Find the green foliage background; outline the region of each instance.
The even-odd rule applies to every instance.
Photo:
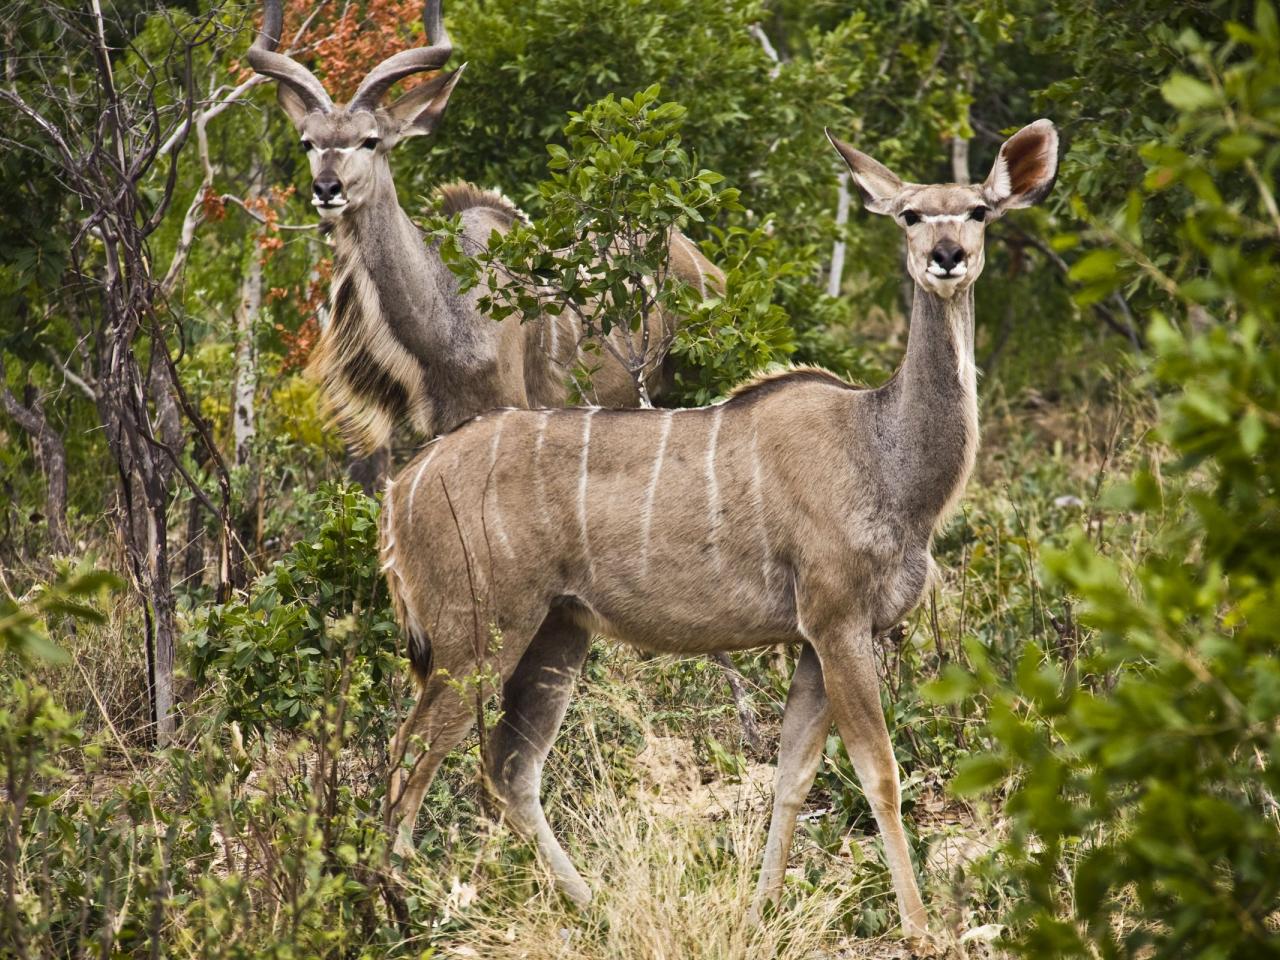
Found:
[[[664,292],[695,317],[679,341],[676,392],[662,402],[703,403],[781,360],[821,364],[871,384],[887,376],[902,353],[909,291],[893,226],[856,210],[836,227],[838,165],[822,134],[825,126],[913,181],[952,178],[953,140],[969,145],[969,173],[980,180],[1005,134],[1040,115],[1058,124],[1064,142],[1059,181],[1044,206],[1000,221],[976,292],[985,450],[960,514],[936,544],[944,582],[904,629],[882,640],[885,699],[933,922],[957,956],[980,956],[967,931],[1021,956],[1240,957],[1280,954],[1280,27],[1271,4],[516,0],[450,1],[446,12],[460,62],[470,62],[438,135],[406,142],[393,156],[404,206],[446,238],[449,227],[432,217],[434,187],[454,178],[500,187],[530,212],[533,223],[508,237],[504,260],[533,274],[574,262],[545,250],[565,248],[593,191],[611,184],[629,203],[596,207],[592,227],[604,232],[625,220],[682,227],[729,276],[725,297],[694,304],[686,289]],[[32,151],[40,131],[12,112],[3,113],[0,167],[0,346],[5,388],[24,405],[38,404],[66,448],[72,556],[52,558],[40,450],[12,419],[0,413],[0,860],[6,868],[1,948],[17,956],[423,956],[475,939],[486,922],[525,933],[517,906],[539,888],[530,853],[483,830],[478,742],[450,761],[428,804],[422,863],[447,865],[489,898],[466,917],[446,870],[385,871],[380,818],[386,757],[381,753],[411,691],[377,566],[377,500],[342,482],[345,462],[297,367],[324,287],[325,245],[310,231],[266,227],[233,202],[217,201],[165,308],[180,332],[180,378],[230,461],[235,379],[247,346],[255,358],[252,453],[231,471],[248,588],[214,603],[212,549],[191,552],[194,563],[178,586],[185,684],[182,738],[164,754],[150,754],[139,613],[109,519],[118,508],[95,406],[74,382],[97,305],[75,295],[70,257],[84,214]],[[702,663],[637,660],[612,648],[596,650],[548,778],[552,809],[580,826],[575,856],[592,856],[591,804],[603,796],[596,764],[623,784],[647,738],[681,736],[692,743],[703,774],[726,785],[752,769],[719,674]],[[179,240],[184,205],[209,192],[252,204],[258,218],[293,227],[311,223],[306,166],[268,86],[217,116],[208,128],[209,171],[184,148],[174,174],[179,202],[151,240],[150,258],[167,265]],[[848,842],[871,822],[846,755],[834,736],[788,883],[789,904],[816,894],[837,903],[829,921],[833,952],[845,936],[889,933],[897,923],[879,858]],[[195,53],[193,76],[234,83],[252,29],[245,7],[145,2],[107,5],[129,26],[112,40],[121,78],[140,77],[175,37],[204,15],[219,26]],[[10,3],[1,11],[6,85],[52,110],[62,101],[91,104],[83,51],[68,48],[36,3]],[[740,661],[772,748],[790,653],[745,656]],[[185,488],[174,485],[170,534],[175,550],[217,533]],[[626,286],[626,271],[562,274],[562,295],[577,302]],[[937,868],[934,855],[957,838],[930,821],[945,810],[956,834],[993,838],[994,850]],[[254,262],[262,264],[264,307],[244,338],[236,338],[242,283]],[[584,955],[603,955],[617,917],[582,928]],[[832,243],[848,244],[840,297],[826,295]],[[724,868],[724,830],[708,840],[700,883]],[[179,451],[183,467],[211,488],[197,445]]]

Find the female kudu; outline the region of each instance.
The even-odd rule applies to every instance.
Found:
[[[540,775],[594,630],[649,650],[689,654],[789,643],[803,644],[784,714],[773,814],[757,891],[757,904],[779,897],[797,814],[817,770],[826,733],[834,718],[879,825],[906,936],[925,936],[926,920],[901,819],[898,769],[880,705],[873,639],[916,607],[932,574],[931,538],[961,494],[974,462],[979,435],[973,347],[973,284],[983,268],[985,224],[1047,195],[1056,171],[1058,138],[1052,123],[1040,119],[1005,142],[984,185],[907,184],[877,162],[831,137],[870,211],[893,217],[906,232],[908,270],[916,286],[906,356],[897,374],[879,389],[858,389],[821,370],[797,370],[748,384],[719,406],[681,411],[509,410],[487,415],[432,443],[388,485],[382,528],[384,566],[421,688],[417,704],[394,740],[388,814],[404,849],[425,791],[441,760],[470,728],[473,716],[458,682],[477,677],[501,678],[503,713],[491,742],[488,775],[513,827],[532,838],[568,896],[586,902],[591,892],[556,841],[539,802]],[[402,758],[419,737],[425,748],[403,778]]]

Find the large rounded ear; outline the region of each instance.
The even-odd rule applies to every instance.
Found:
[[[1050,191],[1057,173],[1059,141],[1056,129],[1050,120],[1040,119],[1022,128],[1003,144],[983,188],[984,193],[993,210],[999,214],[1007,210],[1030,206],[1042,200]]]
[[[440,73],[407,92],[387,108],[387,112],[398,125],[400,137],[405,137],[430,134],[438,124],[444,112],[453,89],[466,67],[465,63],[453,71]]]
[[[848,166],[854,182],[868,211],[880,214],[893,214],[892,204],[904,186],[900,178],[887,168],[878,162],[834,137],[829,130],[824,130],[827,137]]]
[[[280,81],[277,85],[277,98],[278,102],[296,128],[300,129],[303,120],[309,111],[301,96],[288,84]]]

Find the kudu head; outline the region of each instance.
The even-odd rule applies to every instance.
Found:
[[[971,286],[983,270],[985,226],[1009,210],[1033,205],[1048,195],[1057,172],[1058,135],[1051,121],[1041,119],[1021,129],[1003,144],[985,183],[928,185],[906,183],[877,161],[826,133],[850,169],[852,179],[869,211],[893,217],[906,232],[908,272],[918,286],[946,299]]]
[[[259,73],[278,80],[278,100],[296,127],[309,160],[313,181],[312,202],[323,219],[334,219],[367,201],[380,176],[389,176],[388,152],[403,138],[431,133],[442,116],[450,94],[464,68],[437,74],[384,108],[379,102],[396,82],[417,72],[441,70],[453,51],[442,21],[440,0],[425,0],[423,18],[429,46],[402,51],[383,61],[364,78],[348,105],[335,105],[321,83],[305,66],[276,51],[283,26],[282,0],[265,0],[263,26],[247,54],[251,66]]]

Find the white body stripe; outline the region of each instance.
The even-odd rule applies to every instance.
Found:
[[[395,542],[395,536],[392,494],[395,482],[391,479],[387,479],[383,500],[383,515],[381,519],[381,527],[383,535],[380,554],[384,561],[380,571],[384,573],[393,567],[395,562],[394,550]]]
[[[494,507],[492,520],[493,528],[501,548],[508,557],[514,559],[514,553],[508,538],[503,519],[502,504],[497,488],[496,479],[497,460],[503,427],[506,417],[506,410],[499,415],[490,450],[489,478],[493,483],[493,501]]]
[[[720,504],[720,496],[715,464],[715,459],[719,432],[724,410],[723,405],[714,409],[704,469],[704,476],[707,488],[708,514],[709,519],[708,540],[717,571],[722,567],[722,561],[718,540]]]
[[[589,447],[592,418],[597,408],[591,408],[585,414],[580,463],[577,511],[584,558],[586,562],[588,580],[593,579],[593,572],[588,530],[587,505]]]
[[[412,524],[413,511],[418,487],[428,466],[439,449],[438,445],[436,449],[430,450],[424,457],[420,466],[410,487],[408,500],[407,523]],[[437,444],[440,437],[428,442],[428,447]]]
[[[545,478],[542,467],[542,455],[549,416],[548,411],[543,411],[540,416],[536,436],[534,448],[534,472],[535,490],[540,518],[544,527],[550,527],[550,519],[547,508],[546,487]]]
[[[658,484],[672,423],[673,411],[669,410],[664,413],[659,443],[641,515],[641,575],[647,574],[649,540],[653,509]]]

